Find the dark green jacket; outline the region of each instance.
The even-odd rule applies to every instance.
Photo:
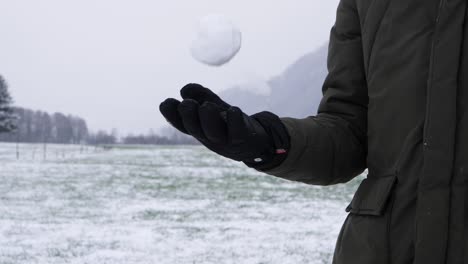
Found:
[[[331,31],[328,60],[329,73],[324,83],[322,100],[317,115],[302,119],[282,118],[291,136],[291,150],[286,160],[278,167],[266,173],[287,179],[317,185],[327,185],[348,182],[368,168],[368,178],[363,181],[348,208],[349,214],[338,238],[334,260],[334,264],[468,264],[468,197],[467,192],[468,162],[468,27],[464,27],[467,0],[340,0],[336,22]]]

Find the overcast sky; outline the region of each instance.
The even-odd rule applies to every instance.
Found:
[[[136,132],[147,132],[150,128],[157,129],[166,124],[157,109],[160,102],[167,97],[177,97],[180,87],[189,82],[197,82],[218,91],[249,80],[266,80],[278,74],[302,55],[313,50],[327,41],[330,29],[335,19],[338,0],[137,0],[1,0],[0,5],[0,73],[8,80],[16,105],[50,112],[59,111],[84,117],[92,130],[117,128],[121,133]],[[199,18],[212,13],[226,14],[243,32],[243,46],[239,54],[227,65],[220,68],[214,68],[202,65],[191,58],[189,50]]]

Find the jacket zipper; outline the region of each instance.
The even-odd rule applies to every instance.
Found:
[[[438,34],[438,26],[441,14],[441,10],[444,2],[444,0],[440,0],[439,3],[436,19],[434,25],[434,31],[432,39],[430,61],[428,78],[427,85],[426,108],[425,121],[423,135],[423,144],[425,149],[430,146],[428,137],[427,132],[429,125],[430,120],[429,117],[430,113],[431,97],[432,84],[433,76],[434,58],[436,38]]]

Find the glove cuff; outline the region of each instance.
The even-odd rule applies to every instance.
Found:
[[[259,171],[264,171],[272,169],[280,165],[286,158],[288,154],[290,147],[290,137],[288,132],[285,126],[282,122],[280,118],[276,115],[270,112],[265,111],[252,115],[251,117],[261,124],[261,125],[273,141],[273,145],[274,153],[265,153],[264,156],[271,157],[270,159],[258,163],[254,162],[244,162],[246,165]]]

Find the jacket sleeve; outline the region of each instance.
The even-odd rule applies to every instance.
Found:
[[[316,116],[311,116],[304,119],[286,118],[281,119],[290,134],[291,145],[288,156],[282,164],[275,168],[264,172],[275,176],[294,181],[317,185],[328,185],[346,182],[360,174],[366,169],[367,143],[367,112],[368,102],[367,83],[365,75],[361,36],[361,30],[360,21],[356,7],[355,0],[341,0],[338,7],[336,21],[331,30],[327,61],[328,73],[322,88],[323,96]]]

